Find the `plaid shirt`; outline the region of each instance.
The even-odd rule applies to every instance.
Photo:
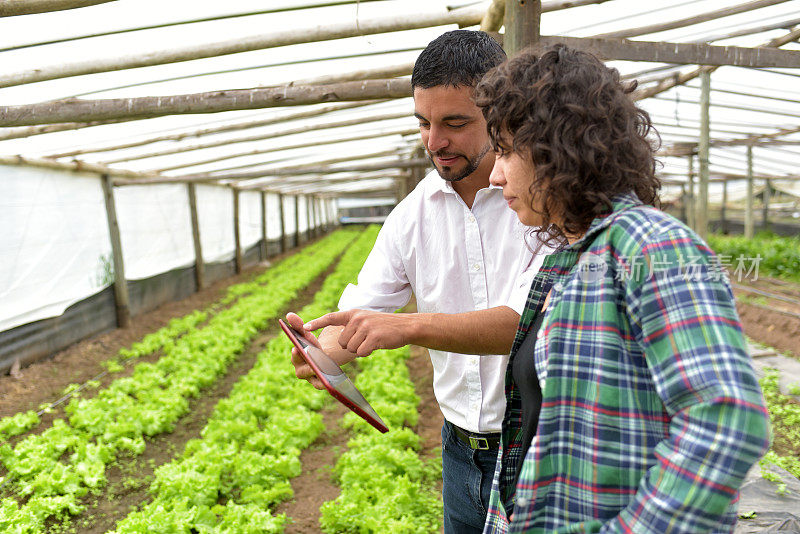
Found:
[[[551,300],[534,349],[535,366],[542,385],[543,399],[536,437],[528,451],[521,450],[521,401],[511,375],[511,361],[506,374],[506,411],[485,533],[525,532],[562,533],[589,532],[683,533],[732,532],[737,516],[738,489],[746,472],[768,448],[768,415],[750,362],[728,281],[712,251],[696,234],[677,220],[641,202],[633,193],[614,197],[613,214],[594,220],[584,238],[547,257],[532,286],[510,356],[512,361],[552,286]],[[512,487],[517,462],[525,459],[516,487]],[[505,510],[514,504],[511,524]]]

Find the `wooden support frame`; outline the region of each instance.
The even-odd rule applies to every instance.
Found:
[[[504,19],[505,32],[503,40],[503,47],[509,57],[526,47],[538,43],[540,35],[540,22],[542,10],[541,0],[506,0]]]
[[[763,193],[763,212],[762,210],[763,228],[764,230],[769,231],[771,227],[769,216],[769,209],[771,198],[771,184],[769,179],[765,179],[765,187]]]
[[[708,12],[683,19],[653,24],[646,26],[606,33],[598,36],[604,38],[623,38],[660,32],[694,25],[720,18],[755,10],[788,1],[789,0],[757,0],[738,5]]]
[[[241,244],[240,225],[240,190],[231,187],[233,204],[233,219],[234,235],[235,257],[235,270],[236,274],[240,274],[243,269],[243,256]]]
[[[747,173],[746,177],[747,188],[745,204],[744,231],[744,236],[748,239],[752,239],[754,235],[754,191],[753,168],[753,145],[747,145]]]
[[[287,244],[287,238],[285,226],[284,194],[278,194],[279,217],[280,231],[280,236],[279,240],[280,244],[280,252],[282,253],[286,251],[288,247]]]
[[[3,0],[0,4],[0,17],[5,17],[50,12],[80,8],[110,2],[115,0]]]
[[[300,243],[301,233],[300,229],[299,204],[299,194],[294,194],[294,212],[295,234],[295,247],[299,247],[301,242]]]
[[[42,68],[10,73],[0,76],[0,87],[5,87],[75,76],[180,62],[297,44],[321,41],[452,24],[463,26],[478,25],[485,12],[483,6],[472,6],[443,13],[422,14],[411,13],[403,17],[394,16],[365,20],[354,20],[336,24],[320,25],[314,28],[273,31],[263,35],[239,36],[229,40],[195,46],[175,47],[146,54],[104,58],[57,64]]]
[[[278,138],[315,131],[333,129],[342,127],[353,126],[404,118],[411,118],[407,111],[368,116],[323,123],[317,123],[265,133],[214,141],[193,145],[177,147],[169,149],[122,157],[104,161],[104,164],[117,163],[175,154],[224,146],[229,146],[234,144]]]
[[[538,46],[547,47],[560,42],[570,47],[591,52],[606,60],[615,60],[660,62],[676,64],[714,66],[763,67],[800,68],[800,52],[766,47],[753,48],[730,46],[718,46],[701,43],[686,43],[635,41],[621,39],[585,38],[550,36],[541,36]]]
[[[266,191],[261,190],[260,194],[261,216],[261,238],[260,257],[262,261],[266,260],[268,256],[267,210]]]
[[[104,173],[100,178],[104,195],[114,268],[114,289],[117,323],[120,328],[128,328],[131,322],[130,305],[129,295],[125,273],[121,240],[114,198],[112,177]]]
[[[191,225],[194,249],[195,257],[195,274],[196,284],[198,291],[206,288],[204,264],[199,226],[199,221],[197,205],[196,190],[196,185],[192,183],[187,183],[187,192],[189,201]]]
[[[700,109],[701,113],[700,124],[700,133],[698,147],[699,177],[697,201],[696,206],[696,220],[697,226],[695,230],[702,239],[706,239],[708,232],[708,202],[709,180],[709,158],[710,124],[710,72],[703,72],[701,76],[702,89]]]
[[[291,84],[275,87],[235,90],[157,97],[90,100],[75,99],[55,101],[26,105],[0,107],[0,126],[19,126],[71,122],[84,122],[114,119],[150,118],[170,115],[208,113],[227,111],[316,104],[328,102],[369,100],[410,97],[412,93],[409,79],[378,79],[323,85],[295,86]]]
[[[250,119],[219,126],[210,126],[173,134],[155,136],[126,143],[92,147],[61,152],[45,155],[46,158],[57,158],[72,157],[84,154],[91,154],[132,148],[165,141],[179,141],[191,138],[197,138],[227,132],[238,131],[323,115],[336,111],[362,107],[382,102],[382,100],[342,103],[319,107],[312,109],[283,114],[262,119]],[[84,127],[80,124],[87,126],[126,122],[122,120],[116,121],[100,121],[93,123],[72,123],[16,128],[7,130],[29,130],[53,128],[60,126],[64,129],[72,129]],[[72,124],[79,125],[72,128],[63,128]],[[4,139],[0,133],[0,140]]]

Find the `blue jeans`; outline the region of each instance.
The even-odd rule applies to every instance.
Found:
[[[445,421],[442,431],[442,438],[444,529],[445,534],[455,534],[482,533],[485,522],[497,455],[497,447],[486,450],[474,450],[457,438],[450,423]]]

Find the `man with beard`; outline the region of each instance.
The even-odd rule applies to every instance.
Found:
[[[309,341],[318,342],[309,331],[324,327],[318,345],[341,364],[379,349],[390,349],[412,344],[429,348],[434,370],[433,388],[445,420],[442,432],[444,524],[446,533],[482,532],[486,515],[504,410],[504,374],[509,353],[532,278],[543,258],[534,256],[522,239],[525,229],[504,200],[501,189],[490,187],[489,178],[495,159],[482,113],[472,100],[474,87],[485,73],[506,58],[502,48],[484,32],[460,30],[448,32],[431,42],[417,59],[412,76],[415,115],[419,121],[422,141],[435,168],[389,215],[358,277],[358,283],[347,287],[339,302],[340,310],[304,324],[294,313],[286,317],[299,332],[305,327]],[[298,377],[306,379],[320,389],[322,385],[294,349],[292,359]],[[413,291],[419,313],[392,313],[407,304]]]

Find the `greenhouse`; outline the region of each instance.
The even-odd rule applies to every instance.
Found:
[[[415,62],[428,43],[453,29],[483,30],[511,57],[530,46],[542,51],[558,43],[594,54],[633,88],[630,96],[654,123],[660,208],[696,232],[724,268],[770,420],[770,448],[739,487],[737,532],[800,531],[800,342],[800,6],[794,0],[662,0],[646,3],[629,0],[233,0],[229,2],[126,0],[0,0],[0,355],[0,529],[4,532],[443,532],[441,429],[436,346],[407,345],[378,350],[344,370],[391,430],[381,435],[348,409],[297,377],[289,359],[292,346],[277,322],[292,311],[309,320],[338,310],[380,240],[381,224],[438,169],[410,83]],[[441,311],[415,292],[404,313]]]

